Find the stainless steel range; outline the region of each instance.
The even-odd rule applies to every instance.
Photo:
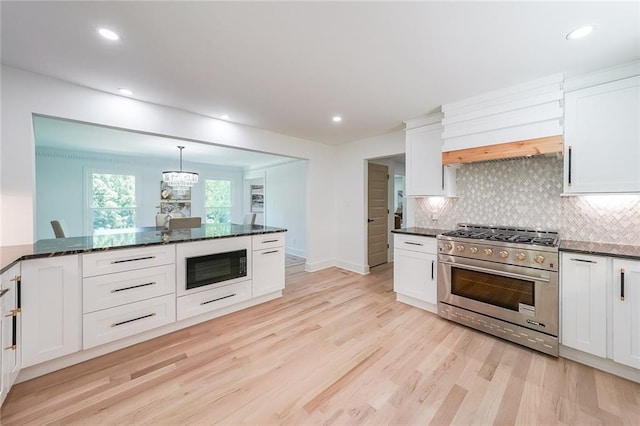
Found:
[[[554,356],[558,356],[559,300],[558,271],[558,232],[529,230],[517,228],[459,224],[458,229],[438,236],[439,269],[438,280],[438,314],[445,318]]]

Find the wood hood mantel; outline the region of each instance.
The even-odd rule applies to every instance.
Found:
[[[552,136],[511,142],[478,147],[442,152],[442,165],[449,165],[493,160],[531,156],[545,154],[562,153],[563,149],[563,137],[560,135]]]

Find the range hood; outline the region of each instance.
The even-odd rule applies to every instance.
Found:
[[[490,92],[450,104],[442,105],[443,118],[442,122],[443,128],[442,163],[446,165],[562,153],[563,149],[563,74],[556,74],[544,78]]]
[[[538,155],[563,153],[563,137],[559,135],[546,137],[537,138],[504,143],[442,152],[442,165],[450,165],[493,160],[534,156]]]

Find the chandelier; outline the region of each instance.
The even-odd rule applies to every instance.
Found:
[[[184,191],[189,189],[198,182],[199,177],[198,173],[192,172],[182,171],[182,151],[184,148],[184,146],[177,146],[180,151],[180,171],[164,171],[162,175],[163,182],[165,182],[175,190],[180,191]]]

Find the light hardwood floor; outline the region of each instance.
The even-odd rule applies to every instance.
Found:
[[[288,268],[285,297],[174,333],[15,386],[1,411],[1,425],[61,423],[66,424],[339,424],[519,424],[640,424],[640,385],[564,359],[552,358],[452,323],[424,311],[396,302],[392,286],[392,264],[374,268],[368,277],[334,268],[307,274],[300,266]]]

